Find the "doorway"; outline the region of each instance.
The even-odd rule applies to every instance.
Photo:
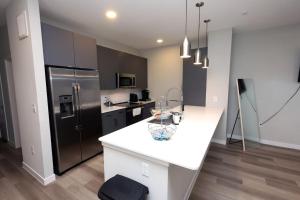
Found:
[[[0,125],[1,137],[1,141],[6,142],[13,148],[20,148],[21,146],[20,141],[20,137],[17,113],[14,84],[13,77],[12,65],[10,60],[1,60],[0,63]]]
[[[0,137],[1,141],[6,142],[10,141],[9,140],[7,126],[7,120],[5,107],[4,102],[4,96],[3,92],[2,79],[0,75]]]

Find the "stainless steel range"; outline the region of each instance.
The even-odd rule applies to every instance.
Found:
[[[125,107],[126,111],[126,126],[133,124],[142,120],[143,118],[143,114],[144,104],[136,102],[126,102],[124,103],[123,103],[115,104],[119,106]]]

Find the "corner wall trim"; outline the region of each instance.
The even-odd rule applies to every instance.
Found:
[[[224,139],[212,138],[211,142],[218,143],[219,144],[226,145],[226,139]]]
[[[45,186],[52,182],[53,182],[57,179],[56,178],[55,174],[53,174],[45,178],[44,178],[41,176],[27,164],[23,161],[22,163],[23,165],[23,169],[24,169],[31,175],[39,182],[43,185]]]

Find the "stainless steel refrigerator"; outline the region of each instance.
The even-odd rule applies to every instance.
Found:
[[[60,175],[69,169],[94,156],[102,151],[102,147],[98,139],[102,135],[101,112],[100,94],[99,75],[98,71],[92,70],[71,69],[46,66],[48,97],[50,119],[54,169],[55,173]]]

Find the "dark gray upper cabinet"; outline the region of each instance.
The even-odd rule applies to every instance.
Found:
[[[205,106],[206,102],[206,87],[207,75],[207,71],[206,69],[202,69],[202,66],[198,66],[193,64],[194,60],[194,58],[192,57],[188,59],[184,59],[183,64],[183,95],[184,105]],[[207,54],[207,48],[202,48],[201,51],[202,57]],[[195,50],[192,50],[193,54],[194,54]]]
[[[128,73],[136,75],[136,87],[142,89],[147,88],[147,59],[145,58],[133,55],[108,48],[100,46],[97,47],[98,61],[99,65],[101,89],[105,90],[112,89],[116,89],[116,73]]]
[[[87,68],[98,69],[97,54],[96,44],[96,40],[92,38],[75,33],[73,34],[74,42],[74,43],[75,63],[76,67]]]
[[[147,71],[147,59],[145,58],[136,56],[135,59],[134,57],[135,63],[134,68],[136,76],[136,87],[140,89],[146,89],[148,84],[147,85],[148,80]]]
[[[100,46],[97,46],[97,54],[99,66],[100,78],[100,85],[101,89],[109,90],[112,89],[116,89],[116,73],[118,73],[118,60],[119,52],[115,50],[108,48]]]
[[[43,45],[44,57],[44,61],[46,65],[67,66],[71,67],[75,66],[74,56],[73,37],[73,33],[44,23],[42,23],[42,31]]]

